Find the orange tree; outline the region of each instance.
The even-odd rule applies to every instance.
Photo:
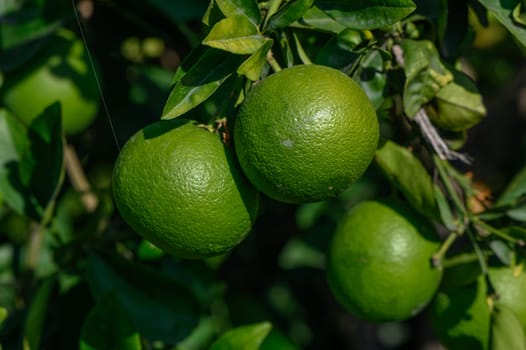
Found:
[[[526,349],[526,276],[524,270],[526,230],[525,68],[526,2],[518,0],[373,0],[369,1],[317,0],[104,1],[6,0],[0,6],[0,349],[371,349],[415,349],[440,343],[449,349]]]

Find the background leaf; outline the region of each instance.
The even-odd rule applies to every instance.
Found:
[[[391,141],[387,141],[383,146],[376,151],[375,160],[393,186],[400,190],[412,206],[423,215],[427,217],[435,220],[440,217],[434,197],[434,190],[431,178],[419,160],[410,152],[405,148],[398,145]]]
[[[495,204],[496,207],[500,207],[514,205],[522,196],[526,195],[526,167],[523,167],[513,178],[503,192],[499,197]]]
[[[197,300],[186,287],[169,277],[143,265],[123,261],[114,257],[103,260],[100,256],[92,255],[89,260],[87,272],[90,289],[98,300],[108,293],[113,293],[126,311],[138,331],[145,336],[153,340],[160,340],[171,343],[175,343],[187,336],[198,323],[199,317]]]
[[[22,178],[26,173],[29,181],[27,184],[30,189],[30,200],[34,205],[40,217],[44,216],[47,209],[50,204],[55,198],[59,190],[64,179],[64,137],[62,128],[60,103],[57,102],[48,107],[36,118],[30,124],[28,130],[28,136],[31,141],[30,152],[21,164],[23,165],[21,172]]]
[[[116,297],[112,294],[108,294],[100,299],[96,306],[90,311],[83,326],[80,343],[80,350],[139,350],[142,348],[139,335],[135,330],[127,314]]]
[[[38,221],[45,215],[49,205],[55,198],[64,178],[64,159],[63,155],[64,143],[61,122],[60,104],[56,102],[44,110],[26,129],[5,111],[0,111],[0,132],[2,149],[0,151],[0,192],[11,208],[21,214],[25,214]]]
[[[43,282],[43,283],[36,291],[33,297],[29,308],[24,325],[23,346],[24,350],[36,350],[40,349],[40,342],[43,331],[47,311],[55,284],[55,279],[50,279]]]
[[[5,109],[0,109],[0,195],[11,208],[21,214],[25,212],[25,191],[20,180],[19,165],[24,155],[29,150],[29,141],[26,134],[26,127]]]
[[[247,350],[258,350],[261,344],[270,331],[273,326],[268,322],[238,327],[228,331],[212,344],[209,350],[236,350],[240,349]]]

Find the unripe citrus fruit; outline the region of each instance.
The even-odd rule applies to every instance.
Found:
[[[99,106],[99,98],[96,81],[83,44],[70,30],[61,29],[54,34],[45,45],[28,64],[20,67],[11,74],[6,74],[1,98],[4,105],[25,122],[29,123],[46,107],[59,100],[62,108],[62,118],[64,129],[69,135],[82,131],[93,121],[97,114]]]
[[[341,72],[332,68],[316,65],[300,65],[279,71],[254,86],[243,103],[237,116],[234,129],[235,149],[244,172],[256,188],[270,197],[284,202],[297,203],[319,201],[338,195],[363,174],[373,158],[379,135],[378,121],[373,107],[366,95],[353,80]]]
[[[350,312],[359,317],[373,322],[400,321],[415,315],[431,300],[440,283],[442,272],[431,265],[431,257],[439,248],[440,243],[433,227],[425,218],[398,202],[384,201],[367,201],[357,205],[344,217],[333,238],[329,248],[327,270],[328,282],[338,301]]]
[[[454,288],[446,288],[438,292],[431,308],[431,319],[433,328],[443,344],[452,349],[489,349],[491,326],[490,322],[491,314],[490,308],[487,302],[488,290],[485,278],[481,274],[476,282]],[[490,280],[497,294],[497,298],[495,302],[510,309],[517,318],[526,334],[526,274],[519,268],[514,269],[507,267],[490,267],[488,271]]]
[[[226,253],[243,240],[250,230],[255,219],[258,205],[258,194],[244,178],[233,155],[222,143],[219,136],[195,125],[189,120],[179,118],[174,120],[156,122],[142,129],[129,139],[119,155],[115,167],[113,179],[113,188],[115,201],[124,220],[141,235],[165,251],[181,257],[190,258],[201,258]]]

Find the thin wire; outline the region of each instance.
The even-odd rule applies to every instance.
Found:
[[[88,44],[85,35],[75,4],[75,0],[71,0],[73,9],[81,35],[87,54],[90,65],[93,72],[101,100],[109,123],[113,136],[116,145],[119,153],[121,149],[109,111],[102,89],[101,84],[97,75],[96,70]]]

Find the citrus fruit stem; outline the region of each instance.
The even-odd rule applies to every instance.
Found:
[[[458,213],[462,215],[464,220],[467,215],[467,211],[453,185],[452,180],[448,174],[444,164],[445,161],[434,155],[434,163],[439,173],[441,179],[449,195],[453,202]]]
[[[266,59],[269,64],[273,70],[274,72],[278,72],[282,70],[281,66],[279,64],[274,57],[272,50],[269,50],[266,55]]]
[[[36,222],[31,222],[30,233],[28,244],[28,252],[26,260],[26,267],[30,270],[35,270],[37,266],[39,258],[41,248],[43,240],[43,225]]]
[[[455,240],[460,236],[459,232],[454,231],[450,233],[450,234],[446,239],[441,245],[439,250],[432,256],[432,265],[438,269],[442,269],[443,267],[442,263],[444,255],[445,255]]]
[[[98,199],[95,194],[91,190],[91,188],[74,147],[68,144],[65,148],[65,161],[66,171],[73,187],[80,195],[82,203],[87,212],[91,213],[95,210],[98,204]]]
[[[483,275],[487,276],[488,272],[488,269],[485,257],[478,243],[475,239],[474,235],[470,227],[469,226],[466,228],[466,232],[472,244],[474,250],[477,256],[481,270],[483,274]]]
[[[476,253],[464,253],[462,254],[458,254],[449,258],[446,258],[442,260],[442,266],[445,270],[446,269],[457,266],[478,261],[478,258]],[[484,255],[487,256],[491,253],[488,252],[483,252]]]

